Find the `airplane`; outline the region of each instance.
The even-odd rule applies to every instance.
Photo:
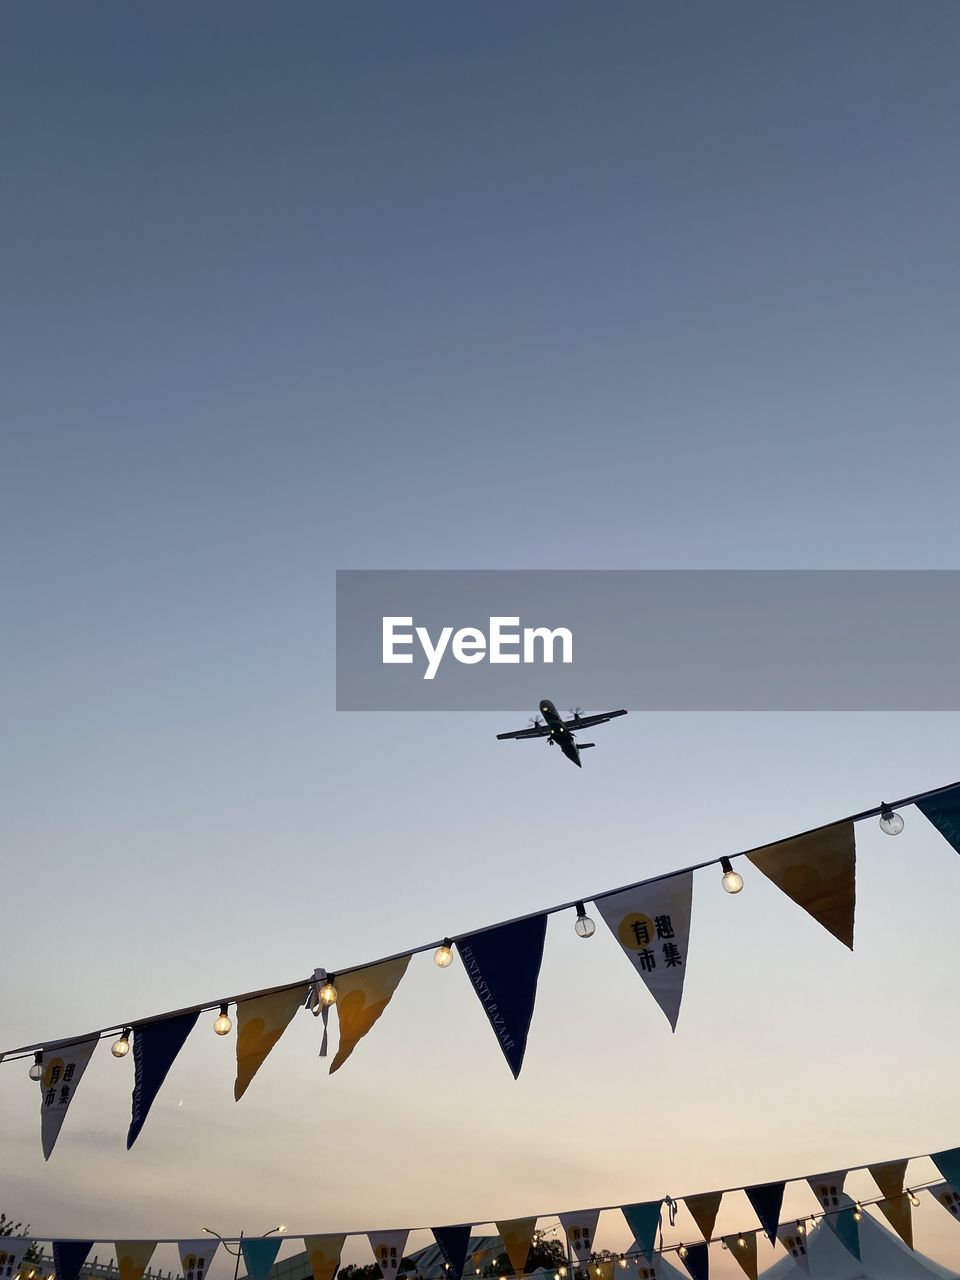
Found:
[[[580,707],[571,711],[569,719],[563,721],[552,701],[542,698],[539,707],[543,722],[537,716],[532,719],[528,728],[496,735],[498,740],[540,738],[545,737],[551,746],[556,741],[565,757],[581,768],[580,751],[594,747],[595,743],[577,743],[573,732],[607,722],[614,718],[627,714],[626,709],[621,709],[584,717],[580,715]]]

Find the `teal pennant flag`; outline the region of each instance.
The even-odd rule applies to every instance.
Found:
[[[653,1253],[660,1224],[661,1216],[662,1200],[620,1206],[629,1229],[633,1233],[637,1247],[643,1252],[648,1262],[653,1263]]]
[[[916,806],[947,840],[957,852],[960,852],[960,785],[916,802]]]
[[[272,1238],[256,1238],[243,1240],[241,1246],[243,1257],[247,1270],[249,1280],[266,1280],[269,1273],[275,1261],[282,1242],[279,1236]]]
[[[931,1154],[931,1159],[947,1182],[960,1193],[960,1147]]]

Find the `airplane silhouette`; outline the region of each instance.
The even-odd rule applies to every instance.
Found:
[[[580,751],[595,746],[595,743],[577,743],[573,732],[601,724],[628,713],[625,709],[621,709],[584,717],[580,713],[580,708],[571,711],[569,719],[565,720],[560,716],[553,702],[548,699],[541,699],[539,707],[543,722],[538,717],[534,717],[529,728],[498,734],[497,740],[543,738],[551,745],[556,741],[565,757],[581,768]]]

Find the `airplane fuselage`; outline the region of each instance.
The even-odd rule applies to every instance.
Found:
[[[578,767],[582,767],[580,757],[580,751],[573,735],[564,723],[553,702],[548,699],[541,699],[539,708],[545,724],[550,729],[549,742],[559,745],[564,755]]]

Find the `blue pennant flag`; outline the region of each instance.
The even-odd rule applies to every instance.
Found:
[[[472,1229],[470,1225],[458,1225],[432,1229],[434,1236],[443,1258],[449,1269],[447,1273],[451,1280],[461,1280],[466,1259]]]
[[[52,1241],[55,1274],[58,1280],[77,1280],[80,1272],[92,1246],[93,1242],[75,1241]]]
[[[278,1236],[273,1238],[258,1238],[246,1239],[241,1242],[242,1255],[246,1266],[249,1280],[265,1280],[274,1264],[282,1242]]]
[[[956,1190],[960,1189],[960,1147],[935,1153],[930,1157],[944,1178]]]
[[[152,1104],[170,1068],[199,1017],[199,1010],[176,1017],[133,1026],[135,1077],[132,1102],[132,1116],[127,1137],[127,1149],[131,1148],[142,1128]]]
[[[771,1243],[775,1246],[777,1241],[777,1233],[786,1183],[782,1182],[756,1185],[744,1189]]]
[[[662,1200],[621,1206],[621,1210],[638,1248],[644,1253],[649,1263],[653,1263],[653,1253],[660,1224],[661,1216]]]
[[[839,1239],[859,1263],[861,1255],[859,1225],[855,1215],[856,1209],[848,1206],[837,1213],[826,1213],[826,1220],[833,1229]]]
[[[456,943],[463,963],[515,1078],[520,1074],[533,1011],[546,931],[546,915],[538,915],[467,936]]]
[[[709,1255],[708,1244],[705,1242],[686,1246],[686,1255],[682,1260],[693,1280],[709,1280]]]
[[[960,850],[960,785],[935,795],[916,801],[916,806],[924,815],[941,833],[958,853]]]

